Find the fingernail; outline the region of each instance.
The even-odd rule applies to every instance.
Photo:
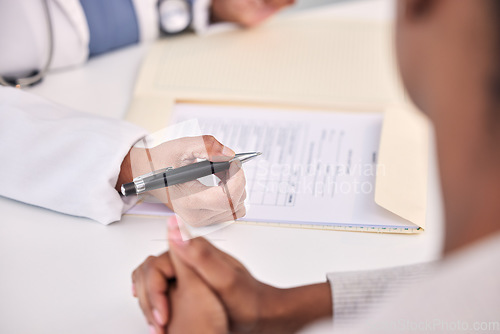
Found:
[[[241,169],[242,165],[242,162],[240,160],[236,160],[233,162],[238,170]]]
[[[149,328],[150,334],[157,334],[156,331],[155,327],[152,325],[150,325]]]
[[[168,238],[169,240],[174,241],[177,239],[182,239],[182,237],[180,233],[179,229],[175,228],[171,228],[169,225],[168,234]]]
[[[225,146],[224,145],[222,152],[222,154],[229,157],[233,157],[235,154],[235,152],[231,149]]]
[[[163,318],[159,311],[156,309],[153,310],[153,315],[155,319],[156,322],[161,326],[165,325]]]
[[[177,222],[175,218],[171,218],[168,222],[168,237],[169,241],[174,243],[180,246],[185,246],[188,242],[188,240],[184,241],[181,234],[180,230],[178,227]]]
[[[173,216],[169,218],[168,223],[168,229],[171,230],[176,229],[177,225],[177,220],[175,216]]]
[[[179,246],[186,246],[189,242],[189,240],[183,240],[182,236],[179,230],[177,229],[175,230],[169,231],[169,241]]]
[[[132,288],[131,286],[133,296],[136,296],[136,291],[135,284],[132,284]]]

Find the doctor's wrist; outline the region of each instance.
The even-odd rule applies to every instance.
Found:
[[[115,189],[121,194],[121,187],[123,184],[132,182],[135,177],[149,173],[152,171],[152,165],[149,161],[150,155],[157,156],[159,155],[155,153],[155,148],[148,150],[141,148],[133,147],[124,158],[121,165]],[[168,207],[173,210],[171,203],[168,203],[166,198],[164,198],[165,192],[160,190],[154,190],[149,193],[157,198]],[[164,166],[168,166],[168,162],[167,164]]]
[[[131,153],[132,149],[131,149],[124,158],[121,165],[120,170],[115,188],[120,194],[121,192],[121,186],[126,183],[132,182],[133,178],[132,174],[131,157]]]

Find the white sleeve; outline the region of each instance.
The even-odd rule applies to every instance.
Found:
[[[210,23],[211,9],[212,0],[194,0],[193,3],[192,13],[193,17],[191,27],[197,35],[203,35],[214,34],[231,30],[237,29],[239,25],[230,22],[226,22]]]
[[[211,0],[194,0],[192,7],[192,16],[193,14],[191,26],[194,31],[198,34],[204,34],[208,29],[210,18],[210,12]]]
[[[360,322],[372,312],[377,309],[388,303],[394,295],[429,276],[433,267],[433,263],[424,263],[411,265],[374,270],[349,272],[329,273],[327,276],[331,286],[333,310],[334,324],[335,329],[340,332]]]
[[[48,18],[45,14],[42,0],[0,0],[0,55],[0,75],[9,76],[24,76],[34,70],[40,70],[47,63],[50,45],[54,44],[54,51],[52,61],[50,65],[50,69],[60,69],[78,65],[84,63],[88,57],[89,30],[83,10],[78,0],[49,0],[50,16],[53,27],[53,39],[51,43],[47,22]]]
[[[157,5],[158,0],[133,0],[132,2],[134,6],[138,23],[140,39],[141,42],[146,42],[155,40],[159,35],[160,29]]]
[[[153,40],[159,36],[160,28],[157,5],[159,0],[133,0],[138,20],[140,33],[140,41],[149,41]],[[237,25],[225,22],[213,24],[210,23],[211,7],[211,0],[191,0],[192,6],[192,18],[191,27],[197,35],[202,35],[221,30],[225,30],[228,28],[233,28]]]
[[[34,205],[71,215],[90,218],[104,224],[108,224],[120,219],[122,212],[128,207],[115,188],[122,161],[132,146],[146,134],[144,130],[124,121],[100,117],[71,110],[47,101],[41,98],[13,88],[0,87],[0,155],[2,159],[0,165],[0,195]]]

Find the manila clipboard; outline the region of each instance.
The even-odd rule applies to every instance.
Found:
[[[376,180],[375,203],[419,227],[415,229],[388,229],[324,226],[292,225],[296,227],[375,232],[410,233],[421,232],[425,227],[427,197],[428,149],[429,125],[426,119],[407,102],[395,65],[392,43],[392,27],[389,23],[358,21],[329,20],[281,19],[249,31],[234,31],[207,37],[184,36],[158,42],[152,47],[143,64],[138,79],[127,119],[153,132],[167,125],[176,102],[231,103],[335,110],[339,108],[356,111],[385,111],[380,148],[379,163],[386,165],[387,173]]]

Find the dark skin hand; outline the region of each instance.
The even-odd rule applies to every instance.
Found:
[[[165,332],[175,334],[179,333],[208,334],[227,333],[229,324],[223,305],[214,292],[210,289],[193,269],[188,266],[173,253],[171,256],[171,263],[174,269],[175,267],[176,281],[169,285],[168,290],[170,309],[170,317]],[[164,328],[159,327],[158,325],[153,325],[151,329],[156,333],[163,333]]]
[[[229,255],[217,249],[206,240],[202,238],[197,238],[186,241],[182,240],[174,217],[169,223],[169,237],[170,251],[156,257],[150,257],[134,271],[132,278],[137,297],[148,322],[157,328],[157,334],[168,323],[171,316],[167,306],[171,297],[168,293],[170,279],[177,277],[172,258],[178,258],[195,272],[215,294],[224,306],[229,322],[231,332],[240,333],[293,333],[309,323],[332,315],[332,307],[330,285],[326,282],[318,284],[288,289],[281,289],[270,286],[255,279],[241,263]],[[155,312],[161,315],[155,317]],[[159,323],[156,318],[162,318]]]

